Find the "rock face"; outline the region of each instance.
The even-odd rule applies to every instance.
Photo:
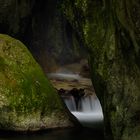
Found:
[[[26,1],[12,0],[0,0],[0,33],[6,33],[11,35],[14,36],[18,37],[19,39],[23,38],[26,33],[28,27],[30,23],[32,10],[34,6],[35,0]]]
[[[60,98],[52,86],[46,78],[38,64],[35,61],[24,45],[19,41],[6,35],[0,34],[0,129],[4,130],[25,131],[33,131],[43,129],[61,127],[65,127],[74,126],[72,121]]]
[[[58,67],[56,66],[62,65],[69,62],[69,63],[74,62],[82,57],[85,56],[80,54],[84,54],[83,47],[82,43],[80,43],[78,34],[73,29],[69,23],[62,14],[59,9],[59,6],[57,6],[57,1],[55,0],[40,0],[42,1],[34,0],[27,1],[11,0],[0,0],[0,33],[2,33],[7,34],[19,39],[20,40],[26,44],[26,45],[32,53],[34,57],[39,63],[42,67],[45,72],[52,71],[50,70],[54,70]]]
[[[140,139],[140,99],[140,61],[139,63],[140,55],[140,5],[139,0],[133,0],[133,2],[130,0],[115,1],[109,0],[104,1],[96,0],[75,0],[77,1],[63,0],[62,3],[62,11],[73,27],[79,34],[89,52],[89,61],[91,69],[92,78],[95,90],[102,103],[103,108],[104,112],[105,122],[105,135],[109,138],[116,140],[136,140]]]

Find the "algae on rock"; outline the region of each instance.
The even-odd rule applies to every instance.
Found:
[[[21,131],[25,131],[29,130],[32,131],[42,129],[61,127],[73,126],[73,122],[70,119],[70,117],[61,100],[59,96],[56,92],[43,73],[39,65],[35,61],[25,46],[19,41],[9,36],[0,34],[0,129],[9,130]]]
[[[116,140],[136,140],[140,139],[140,121],[139,117],[140,113],[140,64],[139,60],[140,56],[140,5],[139,0],[123,0],[119,1],[115,0],[106,0],[102,1],[98,0],[81,0],[79,4],[77,0],[73,1],[67,0],[62,0],[62,5],[61,9],[64,14],[71,24],[75,30],[78,30],[80,36],[83,41],[85,46],[88,50],[89,58],[89,62],[91,69],[91,73],[93,84],[95,88],[96,93],[100,100],[104,111],[105,125],[105,135],[108,136],[110,135],[110,138]],[[80,13],[83,15],[77,15],[78,11],[84,11]],[[84,7],[81,5],[84,4]]]

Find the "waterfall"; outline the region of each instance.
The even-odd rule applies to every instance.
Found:
[[[74,100],[74,97],[72,96],[66,96],[68,97],[64,96],[63,98],[66,105],[70,111],[76,111],[76,104]]]
[[[68,71],[70,70],[66,70],[56,73],[52,73],[48,74],[48,77],[53,81],[56,86],[60,87],[61,84],[62,88],[62,92],[60,88],[58,91],[58,92],[62,97],[67,107],[70,111],[81,123],[84,127],[88,127],[97,128],[99,125],[99,129],[103,123],[103,114],[100,102],[99,101],[95,94],[91,95],[91,94],[95,92],[91,89],[90,92],[90,94],[86,94],[86,93],[84,90],[85,89],[91,88],[91,87],[92,85],[91,80],[87,78],[82,77],[78,74],[72,73]],[[58,84],[59,85],[56,84],[60,82],[60,85]],[[72,89],[71,84],[74,88]],[[79,88],[75,88],[76,86]],[[66,87],[64,85],[65,85],[66,83]],[[63,86],[64,86],[64,88],[63,90]],[[52,80],[55,79],[54,81]],[[67,89],[66,91],[65,88]],[[71,90],[69,90],[70,88]]]
[[[92,95],[90,95],[86,97],[82,97],[79,102],[78,105],[78,109],[76,109],[76,104],[73,96],[63,96],[64,101],[66,105],[71,112],[73,111],[89,113],[90,112],[98,112],[102,111],[102,109],[99,101],[97,97]]]
[[[83,126],[88,127],[92,127],[92,128],[96,127],[96,128],[102,124],[103,120],[103,114],[102,110],[101,105],[97,97],[93,95],[90,95],[86,97],[82,97],[80,100],[78,104],[78,109],[76,109],[76,104],[74,98],[71,96],[70,96],[66,98],[63,97],[65,103],[68,108],[75,117],[80,121]]]
[[[81,110],[81,112],[94,112],[97,111],[95,112],[102,110],[101,107],[100,103],[97,97],[95,97],[92,95],[82,98],[81,99],[79,103],[79,110]]]

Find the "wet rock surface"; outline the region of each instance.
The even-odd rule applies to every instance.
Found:
[[[79,35],[84,42],[89,54],[89,62],[91,70],[91,75],[95,90],[102,104],[104,112],[105,120],[105,135],[107,139],[122,140],[136,140],[140,139],[140,126],[139,119],[136,117],[139,116],[140,108],[140,85],[140,31],[140,20],[139,16],[140,10],[140,4],[139,0],[121,0],[123,1],[113,0],[100,1],[98,0],[77,0],[73,1],[69,0],[62,0],[62,11],[69,21],[74,29],[78,31]]]
[[[42,70],[33,58],[25,46],[19,41],[7,35],[0,34],[0,130],[24,131],[36,131],[42,129],[48,129],[62,127],[70,127],[74,126],[74,119],[70,115],[68,111],[64,106],[60,98],[55,90],[52,86],[49,81],[45,76]]]

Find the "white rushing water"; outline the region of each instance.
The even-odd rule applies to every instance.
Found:
[[[65,79],[71,79],[69,80],[73,79],[77,79],[77,81],[80,77],[79,74],[74,74],[68,73],[70,74],[60,73],[52,73],[48,74],[48,77],[52,78]]]
[[[100,102],[99,102],[98,98],[92,95],[91,96],[83,97],[80,101],[78,106],[78,110],[76,110],[76,106],[74,100],[72,98],[66,99],[64,99],[65,102],[68,108],[75,117],[80,121],[83,126],[88,127],[97,127],[97,125],[101,125],[103,122],[103,114]]]
[[[83,126],[88,127],[97,128],[99,126],[100,128],[103,123],[103,115],[102,108],[100,102],[96,96],[97,95],[89,95],[85,97],[82,97],[79,101],[77,110],[76,108],[76,104],[73,96],[64,96],[63,98],[66,105],[73,115],[80,121]],[[85,81],[89,80],[89,79],[79,76],[79,74],[67,73],[50,73],[48,76],[51,78],[61,79],[73,80],[77,79],[75,80],[83,81],[84,84],[85,82]]]
[[[76,104],[74,100],[74,97],[72,96],[70,96],[66,98],[63,98],[66,105],[71,112],[74,111],[76,111]]]

